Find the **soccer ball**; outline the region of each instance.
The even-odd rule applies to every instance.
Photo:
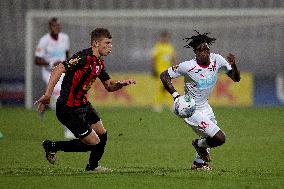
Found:
[[[173,106],[173,110],[175,114],[182,118],[187,118],[192,116],[195,111],[196,107],[196,105],[194,99],[187,95],[183,95],[175,99]]]

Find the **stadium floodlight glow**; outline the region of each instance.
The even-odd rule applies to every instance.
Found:
[[[87,44],[88,40],[84,39],[85,44],[83,45],[81,33],[84,33],[84,36],[90,32],[89,30],[95,26],[111,27],[115,29],[114,33],[120,30],[124,30],[114,36],[120,35],[118,40],[127,40],[128,35],[133,35],[132,41],[126,41],[132,44],[132,48],[127,44],[120,43],[120,53],[123,58],[127,57],[126,51],[134,51],[136,46],[140,43],[142,38],[145,46],[153,43],[148,39],[152,39],[152,33],[162,29],[168,29],[177,33],[192,30],[189,26],[198,26],[198,29],[203,29],[211,31],[215,29],[224,28],[224,31],[229,28],[236,28],[254,26],[266,26],[269,22],[270,26],[283,26],[284,8],[275,8],[273,9],[185,9],[163,10],[148,9],[144,10],[54,10],[31,10],[26,13],[25,59],[25,107],[29,109],[33,108],[33,101],[40,96],[34,94],[39,93],[38,88],[41,77],[36,73],[34,63],[34,53],[36,44],[43,32],[47,32],[47,19],[51,17],[58,17],[64,21],[64,26],[63,31],[77,37],[71,38],[71,46],[73,42],[75,47],[81,49]],[[132,67],[138,68],[140,64],[138,65],[139,61],[132,61]],[[120,60],[119,62],[127,63],[127,59]],[[129,27],[133,29],[128,34]],[[281,38],[282,34],[278,33],[278,37]],[[139,55],[132,52],[127,54]],[[148,62],[144,59],[139,62]],[[228,44],[218,44],[225,46]],[[178,53],[183,50],[178,49]],[[133,63],[138,62],[135,66]],[[276,30],[282,31],[280,28]],[[115,57],[119,56],[117,53]],[[120,64],[118,67],[122,67]]]

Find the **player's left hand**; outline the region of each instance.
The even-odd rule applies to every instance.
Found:
[[[50,99],[51,97],[47,95],[44,95],[33,104],[37,106],[37,111],[42,113],[43,112],[45,111],[45,106],[50,103]]]
[[[227,57],[227,59],[230,65],[236,64],[235,63],[235,55],[234,55],[230,53],[229,53]]]

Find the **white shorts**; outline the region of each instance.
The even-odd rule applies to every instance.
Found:
[[[220,129],[217,125],[217,121],[215,120],[215,116],[212,109],[208,103],[204,108],[200,109],[196,109],[195,113],[190,117],[189,118],[185,118],[184,121],[193,129],[195,133],[202,137],[213,137]]]

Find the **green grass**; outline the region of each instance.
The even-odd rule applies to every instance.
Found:
[[[47,112],[43,122],[40,121],[36,112],[18,108],[1,108],[0,113],[0,131],[4,134],[4,138],[0,139],[0,188],[110,188],[215,188],[283,188],[284,180],[284,141],[283,137],[284,131],[284,108],[214,108],[218,123],[227,136],[227,141],[223,146],[210,150],[213,157],[212,166],[213,170],[209,172],[201,171],[191,171],[190,167],[195,153],[190,141],[196,137],[193,131],[180,119],[168,110],[161,113],[155,113],[146,108],[98,108],[109,136],[106,151],[101,161],[102,165],[114,169],[113,173],[101,174],[85,172],[84,169],[88,159],[88,153],[70,153],[58,152],[56,165],[52,166],[45,159],[41,143],[44,139],[59,140],[63,139],[63,130],[52,111]]]

